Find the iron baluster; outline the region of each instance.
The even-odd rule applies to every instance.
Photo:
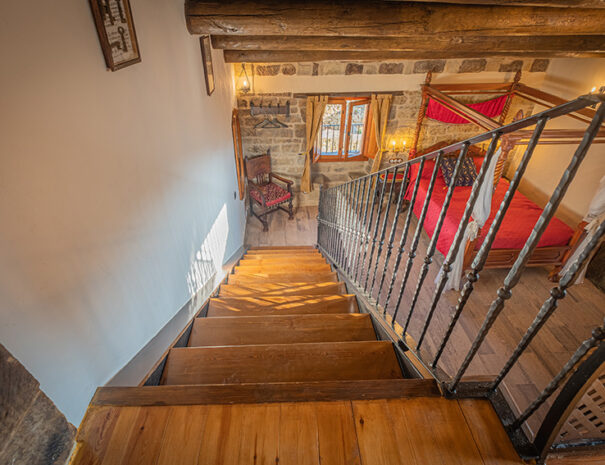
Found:
[[[393,176],[389,192],[385,213],[383,219],[383,224],[382,224],[377,254],[372,278],[369,292],[371,297],[373,291],[380,258],[382,253],[386,231],[388,218],[390,211],[390,207],[392,203],[395,183],[398,167],[396,166],[393,170]],[[388,174],[389,176],[388,169],[385,173],[385,189],[388,182]],[[385,266],[388,264],[385,262]]]
[[[598,109],[583,137],[574,155],[542,213],[514,264],[504,281],[504,285],[497,291],[497,297],[492,303],[481,328],[454,379],[448,389],[454,391],[478,350],[495,320],[504,307],[505,303],[512,295],[512,289],[518,282],[532,253],[536,247],[543,233],[553,216],[568,188],[575,176],[580,165],[589,149],[594,138],[599,130],[605,115],[605,104],[600,104]]]
[[[412,215],[419,186],[424,169],[425,162],[425,158],[422,158],[420,162],[415,183],[414,188],[408,208],[408,211],[403,231],[400,239],[398,255],[396,259],[392,276],[384,306],[385,308],[385,312],[391,297],[394,284],[398,270],[402,257],[404,251]],[[396,304],[392,319],[392,325],[394,326],[396,317],[398,312],[402,294],[400,294],[397,299],[398,304]]]
[[[364,177],[363,180],[362,196],[360,208],[360,213],[363,209],[363,212],[360,217],[360,222],[359,220],[355,243],[353,251],[352,264],[352,268],[349,273],[350,277],[354,275],[359,264],[358,261],[358,255],[360,248],[360,244],[363,240],[363,229],[365,225],[366,216],[367,210],[367,203],[369,195],[368,177]]]
[[[369,184],[368,189],[372,191],[371,201],[366,208],[370,210],[370,217],[365,226],[364,233],[364,240],[365,244],[364,249],[363,258],[360,263],[361,266],[359,266],[354,280],[360,283],[363,275],[359,273],[364,267],[366,260],[370,238],[371,223],[372,223],[374,212],[374,204],[376,196],[376,189],[378,174],[376,174],[372,176],[371,175]]]
[[[418,279],[417,285],[411,303],[409,313],[412,314],[414,310],[423,284],[432,262],[440,232],[444,222],[455,187],[463,160],[466,156],[469,148],[469,144],[465,144],[457,158],[456,162],[448,190],[445,198],[433,233],[430,241]],[[419,351],[425,336],[429,324],[433,316],[433,312],[429,311],[416,346],[416,351]]]
[[[337,262],[338,266],[342,268],[343,258],[344,254],[345,230],[347,220],[350,209],[348,208],[351,186],[350,182],[344,184],[343,194],[341,202],[341,219],[339,227],[340,231],[340,239],[339,246],[337,252]]]
[[[422,229],[428,210],[430,200],[434,187],[439,169],[440,163],[444,153],[440,151],[435,161],[435,166],[433,170],[426,195],[424,201],[420,216],[417,223],[414,236],[408,252],[408,258],[401,285],[397,305],[399,307],[401,303],[401,299],[403,295],[413,264]],[[403,334],[407,332],[408,327],[411,320],[412,312],[409,311],[404,325]]]
[[[335,264],[338,265],[338,259],[337,257],[340,246],[341,240],[341,233],[340,229],[342,212],[343,192],[346,186],[342,185],[337,187],[336,198],[337,204],[335,222],[335,231],[333,256],[335,260]]]
[[[352,245],[354,226],[357,220],[358,216],[356,212],[358,204],[358,198],[360,182],[353,181],[352,191],[353,191],[352,203],[350,207],[351,211],[349,216],[347,240],[345,244],[345,255],[346,259],[343,268],[347,273],[350,266],[350,262],[351,258],[350,250]]]
[[[397,202],[395,215],[393,221],[388,242],[388,246],[385,258],[385,261],[379,285],[377,296],[377,304],[379,301],[382,288],[384,284],[386,274],[389,261],[392,254],[393,247],[393,243],[400,213],[401,213],[401,208],[404,195],[407,188],[407,182],[410,164],[406,164],[404,173],[401,184]],[[386,315],[386,306],[383,311]],[[394,181],[396,181],[395,177]]]
[[[514,430],[520,428],[523,423],[557,390],[561,383],[569,374],[574,368],[585,356],[588,352],[599,344],[605,339],[605,327],[598,327],[593,330],[590,338],[584,341],[559,372],[543,390],[538,396],[514,422],[510,425],[510,429]]]
[[[372,241],[371,251],[369,257],[367,269],[364,282],[364,292],[367,292],[367,287],[369,279],[370,272],[370,268],[373,261],[373,257],[377,241],[377,237],[381,214],[383,200],[386,186],[386,182],[383,182],[381,190],[377,207],[372,206],[372,208],[376,208],[376,221],[371,241]],[[378,182],[379,176],[376,179],[376,185]],[[389,170],[386,170],[387,176]],[[375,188],[378,188],[377,184]]]
[[[452,265],[461,246],[465,231],[468,224],[482,184],[485,178],[488,167],[494,154],[500,136],[500,132],[494,132],[482,165],[474,184],[456,233],[447,255],[442,266],[438,283],[435,290],[429,311],[430,314],[434,313],[436,307],[444,290]],[[465,141],[470,145],[469,141]]]
[[[520,182],[544,128],[549,118],[542,118],[538,122],[522,158],[518,166],[486,236],[472,264],[459,298],[456,307],[444,336],[433,360],[430,366],[435,367],[444,350],[446,345],[461,314],[474,288],[474,284],[479,278],[479,272],[483,269],[496,234],[500,227],[506,212],[520,183]]]
[[[597,246],[605,233],[605,221],[599,227],[589,242],[569,269],[559,281],[558,286],[552,288],[550,292],[551,296],[546,300],[530,326],[499,374],[490,387],[490,390],[495,390],[515,363],[525,350],[538,332],[558,306],[558,301],[566,296],[566,289],[573,284],[584,267],[588,262],[592,252]]]

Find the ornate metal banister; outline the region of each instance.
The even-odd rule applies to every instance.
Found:
[[[467,383],[465,374],[522,276],[530,258],[583,161],[605,117],[605,95],[588,95],[432,152],[397,165],[321,191],[318,213],[317,245],[349,285],[370,306],[369,311],[385,325],[397,329],[389,334],[401,334],[394,342],[403,347],[429,369],[448,396],[471,395],[496,399],[502,383],[552,314],[568,288],[586,265],[605,232],[603,223],[589,239],[584,241],[576,263],[572,264],[537,312],[533,321],[498,373],[482,383]],[[598,105],[595,115],[525,244],[496,294],[479,329],[472,334],[472,346],[447,374],[441,369],[440,360],[461,318],[487,260],[491,248],[548,121],[592,105]],[[450,306],[444,290],[455,259],[464,249],[467,228],[484,183],[491,179],[488,174],[490,162],[496,155],[498,145],[507,135],[535,126],[533,133],[487,231],[471,263],[456,305]],[[489,143],[483,163],[470,192],[451,244],[440,267],[434,261],[438,240],[447,219],[462,161],[475,144]],[[579,346],[567,363],[526,410],[507,420],[511,437],[523,435],[523,426],[539,407],[549,401],[558,388],[596,353],[603,354],[605,350],[595,351],[601,345],[603,330],[598,328],[592,337]],[[458,152],[454,172],[440,205],[432,236],[428,242],[411,296],[403,298],[414,264],[442,158]],[[534,442],[526,438],[533,451],[529,455],[539,459],[544,452],[540,447],[550,447],[555,430],[544,425]],[[435,316],[449,307],[453,307],[445,322],[443,334],[435,334]],[[408,332],[413,317],[420,314],[419,336],[417,344]],[[426,191],[419,186],[428,161],[435,161]],[[432,268],[439,273],[434,284],[427,279]],[[400,279],[397,299],[392,301],[394,288]],[[420,209],[417,220],[413,219],[415,207]],[[402,215],[404,202],[409,202],[406,214]],[[405,266],[400,269],[404,255],[408,255]],[[433,353],[427,349],[429,336]],[[560,400],[558,396],[555,402],[561,412]],[[413,236],[408,235],[411,227],[415,227]],[[573,389],[566,384],[566,392]]]

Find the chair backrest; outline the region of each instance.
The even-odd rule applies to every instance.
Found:
[[[255,156],[256,157],[246,158],[245,162],[246,166],[246,175],[248,180],[252,180],[258,183],[263,183],[268,182],[269,173],[271,173],[271,162],[270,153],[268,150],[267,154]]]

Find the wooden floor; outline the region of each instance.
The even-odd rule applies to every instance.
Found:
[[[502,387],[516,411],[524,410],[561,368],[582,341],[589,338],[593,328],[601,325],[605,316],[605,295],[590,282],[569,288],[566,298],[560,301],[559,307],[506,378]],[[469,369],[465,380],[482,379],[496,375],[534,318],[553,285],[547,278],[548,269],[531,268],[526,270],[520,282],[513,290],[513,294]],[[439,365],[447,374],[454,374],[465,356],[508,270],[484,270],[451,338]],[[283,228],[287,222],[287,215],[271,215],[269,231],[263,234],[254,218],[248,220],[247,245],[271,245],[313,244],[316,240],[316,208],[308,207],[299,210],[290,225],[292,234],[286,233]],[[437,308],[424,348],[429,359],[434,353],[448,324],[459,294],[449,290]],[[442,256],[437,253],[419,297],[418,304],[412,318],[409,333],[417,340],[426,316],[426,310],[432,299],[438,267],[442,264]],[[428,243],[428,236],[422,233],[417,256],[404,294],[397,319],[400,324],[405,321]],[[396,254],[396,248],[391,257],[384,286],[380,294],[382,304],[391,278],[390,272]],[[397,294],[400,288],[401,275],[396,276],[389,312],[393,312]],[[545,413],[545,406],[528,421],[532,432]],[[404,215],[401,215],[395,236],[395,244],[399,241]],[[384,251],[379,261],[378,274],[384,269]],[[373,266],[360,266],[362,278],[366,269],[374,270]],[[408,245],[416,228],[413,222],[408,238]],[[404,267],[408,256],[404,254],[400,270]],[[378,282],[373,291],[374,298],[378,295]],[[392,223],[392,212],[387,231],[387,239]]]
[[[161,407],[95,407],[89,410],[76,438],[82,446],[75,465],[164,465],[168,464],[181,465],[388,465],[500,465],[521,463],[487,401],[473,400],[456,401],[439,398],[413,398],[384,400],[256,404],[171,406]]]

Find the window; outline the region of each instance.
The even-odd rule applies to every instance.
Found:
[[[330,98],[325,110],[321,127],[316,140],[314,157],[316,161],[359,161],[366,160],[369,153],[372,157],[371,149],[376,146],[373,135],[370,111],[369,98]]]

